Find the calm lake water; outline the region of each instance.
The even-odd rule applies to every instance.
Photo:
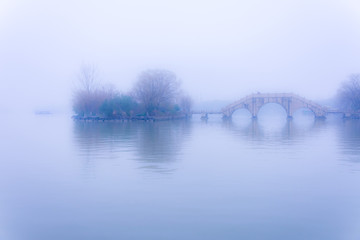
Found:
[[[316,122],[311,115],[296,114],[293,120],[287,120],[285,113],[267,114],[265,110],[255,122],[241,112],[230,121],[225,122],[215,115],[205,122],[194,116],[190,121],[107,123],[88,123],[72,121],[69,115],[33,115],[17,117],[7,115],[1,117],[0,186],[0,239],[9,240],[152,239],[188,239],[305,240],[360,240],[360,120],[345,121],[336,117]]]

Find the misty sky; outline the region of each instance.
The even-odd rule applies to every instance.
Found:
[[[360,72],[360,2],[356,0],[257,0],[249,1],[235,0],[207,1],[183,0],[130,0],[126,1],[94,0],[51,0],[0,0],[0,111],[14,107],[32,109],[70,106],[72,83],[83,63],[95,64],[98,68],[101,81],[115,84],[123,92],[129,91],[140,72],[147,69],[160,68],[174,71],[182,81],[183,87],[196,101],[217,100],[234,100],[253,92],[293,92],[314,100],[334,97],[341,82],[351,74]]]

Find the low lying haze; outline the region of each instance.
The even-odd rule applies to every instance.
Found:
[[[104,83],[114,83],[119,90],[126,92],[130,90],[141,70],[157,68],[172,70],[182,81],[182,86],[196,101],[223,100],[235,100],[253,92],[293,92],[313,100],[327,99],[334,96],[341,82],[351,74],[360,72],[360,3],[356,0],[333,1],[329,0],[297,0],[293,1],[277,0],[270,1],[266,0],[245,1],[233,0],[214,1],[166,0],[97,1],[39,0],[26,1],[16,0],[0,0],[0,78],[1,82],[0,111],[7,111],[14,108],[34,110],[48,108],[70,109],[71,104],[72,84],[83,63],[95,64],[99,71],[99,76]]]

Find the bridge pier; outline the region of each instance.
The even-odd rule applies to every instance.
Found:
[[[230,116],[225,114],[223,114],[222,119],[225,120],[231,120],[232,118],[231,114]]]
[[[201,116],[202,121],[203,120],[207,120],[208,118],[208,113],[202,113]]]
[[[288,119],[292,119],[293,117],[293,115],[291,105],[289,100],[287,108],[285,108],[287,113],[287,117]]]
[[[315,115],[315,119],[326,119],[326,116],[324,115]]]

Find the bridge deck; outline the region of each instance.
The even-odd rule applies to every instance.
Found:
[[[223,114],[223,112],[221,111],[208,111],[202,110],[204,111],[192,111],[192,114]]]
[[[219,111],[208,111],[206,110],[192,111],[192,114],[200,114],[204,115],[213,114],[223,114],[227,116],[230,115],[240,107],[246,106],[246,108],[253,112],[256,117],[258,108],[262,108],[261,107],[264,103],[269,103],[273,102],[283,105],[291,118],[292,114],[293,104],[295,105],[295,110],[301,107],[305,107],[310,109],[314,112],[316,117],[325,117],[326,114],[352,114],[336,109],[330,109],[327,107],[321,105],[305,98],[293,93],[256,93],[254,94],[248,95],[226,106]],[[254,104],[256,109],[250,109],[249,106],[254,106]],[[284,102],[289,105],[284,106],[284,105]],[[262,101],[258,99],[263,99]]]

